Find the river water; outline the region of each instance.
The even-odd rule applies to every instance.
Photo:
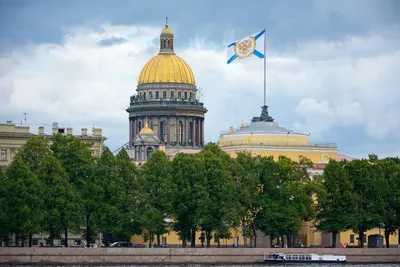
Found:
[[[205,267],[205,266],[209,267],[213,266],[218,267],[263,267],[267,266],[282,267],[302,267],[309,266],[328,267],[332,267],[336,266],[341,267],[345,266],[350,267],[396,267],[400,266],[400,264],[352,264],[346,263],[348,264],[275,264],[271,265],[263,264],[259,264],[237,265],[224,265],[202,264],[191,264],[169,265],[162,265],[168,267]],[[156,266],[156,264],[151,265],[67,265],[68,267],[94,267],[98,266],[115,267],[143,267]],[[32,267],[33,265],[13,265],[11,267]],[[65,267],[66,265],[34,265],[35,266],[56,266]],[[11,265],[5,265],[0,265],[0,267],[10,267]],[[162,264],[157,264],[158,267]]]

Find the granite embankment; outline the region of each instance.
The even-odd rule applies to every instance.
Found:
[[[384,248],[354,248],[350,249],[336,248],[303,248],[283,249],[261,248],[182,248],[14,248],[2,247],[0,250],[0,264],[106,264],[186,264],[190,263],[203,264],[249,264],[262,262],[264,253],[282,252],[289,253],[308,253],[329,254],[346,255],[348,263],[400,263],[400,249],[396,248],[392,248],[388,249]]]

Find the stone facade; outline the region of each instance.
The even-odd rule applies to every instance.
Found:
[[[17,152],[27,141],[32,136],[42,136],[46,138],[51,142],[53,135],[58,133],[72,136],[73,132],[73,128],[64,128],[58,127],[58,123],[54,123],[50,133],[45,133],[45,127],[40,126],[35,134],[30,132],[30,126],[19,126],[9,121],[6,123],[0,123],[0,168],[4,170],[11,164],[13,158]],[[104,141],[108,139],[102,136],[102,129],[98,128],[92,128],[92,135],[88,135],[88,131],[87,128],[82,128],[80,134],[74,136],[80,139],[84,142],[90,142],[94,144],[91,149],[93,156],[100,156],[103,148]]]

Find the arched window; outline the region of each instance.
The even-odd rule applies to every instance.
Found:
[[[167,40],[167,46],[169,49],[170,45],[170,40]]]
[[[149,159],[153,152],[153,148],[152,147],[148,147],[146,153],[146,159]]]
[[[179,141],[180,145],[183,145],[184,141],[183,132],[183,122],[181,121],[179,121]]]
[[[162,122],[161,120],[160,127],[160,139],[164,144],[167,140],[167,123],[164,119]]]
[[[191,122],[193,121],[189,122],[189,129],[188,138],[188,142],[191,146],[193,143],[193,122]]]
[[[163,48],[166,48],[166,40],[163,40]]]

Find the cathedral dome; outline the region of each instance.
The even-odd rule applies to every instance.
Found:
[[[160,49],[159,53],[148,61],[139,74],[138,82],[139,84],[158,83],[172,83],[195,84],[195,80],[194,75],[189,65],[181,58],[175,54],[173,49],[174,41],[174,37],[172,31],[168,26],[168,22],[166,20],[165,28],[161,31],[160,38]]]
[[[139,84],[148,83],[178,83],[195,84],[195,80],[194,75],[190,67],[183,59],[176,55],[172,53],[160,53],[151,59],[147,63],[143,68],[140,73],[138,81]]]

